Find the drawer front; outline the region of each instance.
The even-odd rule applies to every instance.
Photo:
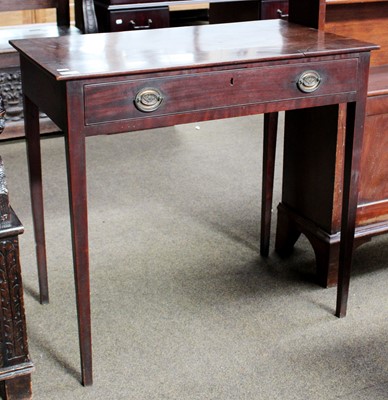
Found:
[[[114,11],[109,11],[110,27],[110,31],[114,32],[121,31],[148,29],[169,27],[169,11],[168,7],[157,7],[155,8],[143,8],[134,10]]]
[[[335,61],[253,68],[237,69],[214,72],[169,76],[145,79],[130,80],[111,83],[88,84],[84,87],[85,105],[85,121],[86,125],[125,120],[146,118],[157,116],[188,113],[194,111],[201,111],[264,103],[272,101],[294,101],[308,97],[318,97],[329,95],[352,92],[356,86],[356,79],[357,59],[352,59]],[[314,92],[304,92],[298,88],[297,82],[306,69],[316,71],[321,79],[319,86]],[[146,110],[141,110],[144,105]],[[139,94],[141,99],[139,103]]]
[[[254,1],[233,1],[229,2],[227,1],[225,2],[210,2],[209,7],[209,23],[212,24],[227,23],[247,21],[257,20],[260,19],[260,2]]]

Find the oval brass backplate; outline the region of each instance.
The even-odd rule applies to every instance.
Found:
[[[147,112],[151,112],[157,110],[160,106],[163,100],[163,95],[158,89],[154,88],[144,88],[139,91],[136,95],[135,100],[135,105],[140,111]]]
[[[299,77],[297,81],[297,85],[299,89],[303,92],[308,93],[313,92],[318,89],[320,85],[322,80],[321,77],[317,71],[312,70],[308,70],[308,71],[303,72]]]

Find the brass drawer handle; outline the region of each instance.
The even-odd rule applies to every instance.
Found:
[[[137,109],[143,112],[151,112],[157,110],[160,106],[163,100],[163,96],[161,92],[157,89],[153,88],[144,88],[139,91],[136,95],[135,100],[135,105]]]
[[[131,29],[136,30],[149,29],[151,28],[153,23],[152,19],[149,18],[147,21],[147,25],[137,25],[135,21],[134,20],[130,20],[129,22]]]
[[[277,9],[276,14],[277,12],[278,18],[285,19],[289,17],[289,15],[288,14],[284,14],[282,10],[281,9]]]
[[[317,71],[311,70],[310,70],[303,72],[299,77],[297,83],[298,88],[303,92],[305,93],[309,93],[313,92],[318,89],[320,85],[322,80],[321,77]]]

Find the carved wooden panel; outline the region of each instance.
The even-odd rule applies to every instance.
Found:
[[[11,216],[10,213],[10,209],[8,191],[6,180],[3,163],[1,157],[0,158],[0,223],[1,223],[0,227],[1,227],[9,224],[5,224],[4,222],[9,221]],[[0,108],[1,106],[1,97],[0,99]]]
[[[1,304],[0,311],[0,398],[7,400],[32,400],[31,374],[35,368],[29,359],[25,316],[24,311],[23,291],[19,255],[18,235],[23,232],[23,227],[9,205],[8,194],[3,163],[0,156],[0,284],[0,300]]]
[[[3,105],[5,109],[5,114],[0,114],[0,134],[3,128],[3,132],[0,137],[0,140],[4,139],[20,137],[24,136],[24,123],[23,102],[21,88],[21,79],[20,70],[17,68],[11,68],[9,69],[4,69],[0,71],[0,96],[3,100]],[[43,133],[60,131],[55,125],[44,113],[40,113],[41,132]]]
[[[0,309],[2,339],[0,342],[0,366],[3,367],[28,360],[28,351],[23,298],[20,267],[18,253],[18,240],[16,237],[0,241],[0,288],[1,310]]]
[[[5,69],[0,71],[0,94],[3,99],[4,104],[6,111],[5,117],[5,121],[22,121],[23,119],[22,88],[21,90],[20,69]]]
[[[5,126],[5,111],[4,104],[1,93],[0,94],[0,135],[3,131]]]
[[[4,367],[16,362],[18,363],[27,359],[27,346],[25,328],[20,270],[18,262],[18,246],[17,239],[4,240],[0,242],[0,296],[2,305],[0,314],[1,318],[2,332],[0,359],[0,365]]]

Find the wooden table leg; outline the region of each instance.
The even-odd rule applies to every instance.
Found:
[[[86,182],[85,137],[76,132],[72,135],[70,126],[69,134],[65,135],[66,141],[68,180],[72,234],[74,270],[80,347],[82,379],[82,383],[86,386],[92,384],[92,357],[91,334],[90,299],[88,243]],[[24,100],[25,108],[25,123],[32,208],[38,265],[40,296],[41,303],[47,303],[49,299],[48,294],[48,287],[43,204],[43,195],[39,125],[39,111],[37,106],[26,96]]]
[[[36,105],[29,100],[25,95],[24,100],[24,108],[25,128],[27,148],[28,165],[33,219],[36,245],[40,299],[41,304],[49,303],[48,282],[45,238],[44,215],[42,178],[41,159],[40,138],[39,117],[39,111]]]
[[[342,209],[340,252],[339,257],[337,294],[336,316],[340,318],[346,316],[350,279],[350,275],[354,248],[357,207],[362,144],[364,127],[369,69],[370,53],[365,53],[360,56],[359,77],[358,81],[360,86],[358,92],[358,97],[357,102],[347,104],[344,162],[343,200]]]
[[[274,175],[275,165],[276,145],[278,122],[278,112],[264,114],[264,132],[263,155],[262,182],[261,229],[261,237],[260,252],[262,256],[268,256],[269,250],[272,206]]]
[[[360,149],[362,144],[362,137],[363,125],[357,116],[357,109],[355,103],[349,103],[347,109],[345,156],[344,177],[341,236],[339,260],[337,296],[336,316],[340,318],[346,316],[350,280],[350,276],[354,245],[354,240],[358,195],[358,188],[360,160],[360,151],[355,151],[355,149]]]
[[[85,137],[70,126],[69,131],[65,137],[67,161],[68,180],[71,222],[73,249],[73,256],[76,296],[81,361],[82,381],[84,386],[92,385],[93,380],[92,375],[92,352],[91,329],[90,291],[89,268],[88,243],[87,193],[86,178]]]

